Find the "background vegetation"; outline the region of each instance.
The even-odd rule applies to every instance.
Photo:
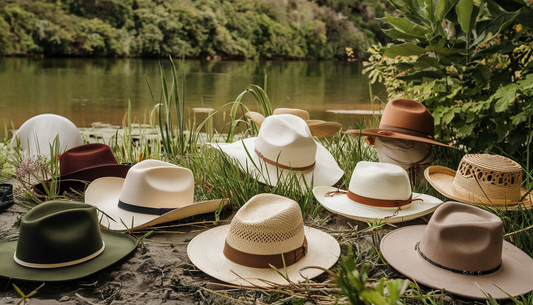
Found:
[[[385,9],[379,0],[348,0],[344,1],[328,0],[311,1],[305,0],[202,0],[196,1],[178,0],[0,0],[0,54],[9,55],[42,54],[48,56],[132,56],[155,57],[171,55],[184,55],[188,57],[201,57],[214,56],[244,58],[270,58],[274,57],[330,59],[336,57],[345,57],[345,48],[350,47],[360,56],[371,45],[384,37],[376,17],[383,16]]]

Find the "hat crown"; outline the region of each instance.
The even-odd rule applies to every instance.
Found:
[[[62,154],[59,159],[60,163],[60,175],[64,176],[81,170],[98,166],[109,165],[116,165],[118,164],[109,146],[101,143],[92,143],[75,147],[68,150]]]
[[[194,201],[194,177],[192,171],[186,168],[162,161],[149,159],[140,162],[131,167],[126,176],[120,195],[120,201],[130,205],[154,208],[177,208],[192,204]]]
[[[503,223],[500,218],[493,214],[476,207],[456,202],[446,202],[436,210],[426,228],[420,243],[420,251],[428,258],[434,262],[448,268],[463,271],[474,272],[491,270],[499,266],[502,260],[503,238]]]
[[[231,222],[229,230],[226,238],[226,242],[235,249],[249,254],[264,255],[271,255],[285,253],[301,247],[305,237],[304,232],[303,220],[299,205],[293,200],[282,196],[271,194],[260,194],[251,198],[235,215]]]
[[[359,161],[354,170],[350,181],[349,190],[353,193],[357,195],[374,199],[387,200],[406,200],[410,198],[412,193],[408,175],[404,169],[398,165],[387,163],[381,163],[365,161]]]
[[[451,187],[460,194],[466,194],[468,198],[472,198],[472,202],[486,202],[487,198],[495,204],[507,202],[508,203],[519,202],[521,195],[522,169],[520,165],[511,159],[499,155],[481,154],[467,154],[462,158]]]
[[[22,262],[32,264],[61,264],[83,259],[95,254],[104,247],[98,221],[96,208],[87,204],[82,203],[55,201],[49,201],[41,204],[29,211],[21,220],[19,237],[15,257]]]
[[[420,136],[429,135],[433,138],[434,134],[434,117],[423,104],[411,99],[399,98],[401,99],[394,99],[388,102],[383,112],[380,124],[380,129],[387,129],[400,128],[399,132],[403,131],[409,133],[409,132],[420,133]]]
[[[265,158],[269,160],[285,166],[296,168],[308,167],[314,164],[316,157],[317,145],[312,136],[308,126],[302,119],[296,116],[288,114],[279,114],[281,115],[270,116],[265,119],[262,125],[255,143],[255,149]]]

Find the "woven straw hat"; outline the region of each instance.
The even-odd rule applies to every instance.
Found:
[[[59,201],[51,201],[40,204],[22,217],[18,241],[12,241],[0,243],[0,276],[12,279],[35,281],[64,281],[77,279],[85,277],[105,268],[119,261],[132,252],[137,247],[137,240],[131,236],[106,230],[100,229],[97,214],[95,207],[83,203]]]
[[[533,271],[533,259],[514,245],[503,240],[503,224],[500,218],[491,213],[476,207],[455,202],[446,202],[437,209],[427,225],[408,226],[393,231],[383,237],[380,246],[381,252],[390,265],[403,274],[421,284],[438,289],[444,289],[448,292],[460,296],[478,299],[486,298],[477,285],[497,299],[505,299],[509,298],[504,291],[512,296],[528,293],[533,290],[531,278]]]
[[[247,139],[229,144],[219,144],[215,146],[237,160],[243,168],[256,177],[259,181],[275,187],[280,180],[291,179],[295,174],[303,190],[306,186],[317,185],[333,185],[342,178],[344,173],[337,164],[333,157],[326,148],[313,139],[306,123],[299,117],[287,114],[268,116],[264,121],[257,137]]]
[[[429,195],[412,193],[409,179],[405,170],[395,164],[359,161],[352,174],[348,191],[340,190],[333,187],[321,186],[313,188],[313,194],[322,206],[331,212],[361,221],[372,221],[379,218],[388,223],[395,223],[408,221],[433,212],[443,201]]]
[[[272,115],[289,114],[294,115],[299,117],[307,123],[312,135],[319,138],[335,135],[342,129],[342,125],[338,123],[334,122],[328,122],[321,120],[310,120],[309,113],[305,110],[300,109],[284,108],[278,108],[273,111]],[[247,114],[253,122],[257,124],[260,129],[265,118],[263,115],[257,112],[248,112]]]
[[[109,146],[101,143],[91,143],[82,145],[72,148],[61,154],[59,158],[60,166],[60,177],[58,178],[59,194],[67,192],[71,189],[83,189],[87,183],[102,177],[116,177],[125,178],[127,173],[131,166],[118,164]],[[33,187],[39,194],[45,194],[43,185],[40,183]],[[48,185],[52,182],[49,179]]]
[[[467,154],[462,158],[457,171],[441,166],[431,166],[426,169],[424,173],[427,181],[439,192],[445,196],[452,199],[467,203],[477,203],[508,209],[517,208],[520,201],[523,208],[532,209],[530,193],[521,202],[521,198],[525,196],[527,191],[521,187],[522,179],[522,169],[520,165],[511,159],[499,155],[481,154]]]
[[[19,139],[21,148],[26,157],[33,157],[40,155],[46,158],[50,157],[50,146],[58,136],[59,144],[59,154],[70,148],[83,144],[83,140],[79,131],[75,125],[71,121],[64,117],[53,114],[42,114],[33,117],[23,123],[14,135],[11,141],[11,146],[14,147]]]
[[[94,180],[85,191],[85,202],[95,206],[109,217],[101,217],[101,225],[112,230],[138,229],[172,221],[200,214],[214,212],[224,200],[220,199],[198,202],[194,202],[194,189],[195,185],[193,174],[189,169],[165,162],[151,159],[142,161],[131,167],[125,178],[111,177],[105,177]],[[122,221],[129,227],[125,227]]]
[[[345,132],[357,136],[371,136],[392,138],[422,142],[447,147],[452,147],[434,140],[434,117],[423,104],[411,99],[400,98],[391,100],[386,105],[381,118],[379,128],[369,129],[352,129]]]
[[[319,230],[304,226],[300,207],[294,200],[274,194],[260,194],[253,197],[237,212],[229,225],[217,227],[206,231],[196,236],[189,244],[187,250],[189,259],[201,270],[213,277],[225,282],[237,285],[267,287],[273,285],[285,285],[290,284],[272,268],[268,264],[275,266],[293,282],[305,281],[305,277],[311,279],[324,272],[317,268],[310,268],[302,270],[300,275],[299,270],[304,267],[316,267],[328,269],[334,265],[340,256],[340,247],[336,240],[328,234]],[[287,269],[284,270],[281,253]]]

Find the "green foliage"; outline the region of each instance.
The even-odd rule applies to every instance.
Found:
[[[372,82],[384,80],[390,98],[401,97],[413,98],[425,104],[435,117],[437,139],[476,153],[489,151],[510,156],[518,160],[528,160],[530,143],[533,139],[531,117],[533,113],[532,91],[533,77],[529,72],[532,66],[533,44],[530,24],[533,11],[528,5],[515,2],[511,5],[499,4],[495,1],[451,0],[440,1],[390,0],[406,17],[396,17],[386,14],[382,21],[391,26],[384,33],[403,43],[370,49],[371,57],[365,64]]]

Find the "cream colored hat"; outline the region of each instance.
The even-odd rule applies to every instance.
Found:
[[[287,114],[281,114],[267,117],[264,121],[257,137],[247,139],[229,144],[219,144],[215,146],[237,160],[248,173],[255,175],[257,180],[272,186],[276,186],[280,180],[289,179],[296,175],[303,190],[312,185],[333,185],[342,178],[344,173],[337,164],[333,157],[326,148],[314,140],[306,123],[299,117]]]
[[[260,194],[253,197],[237,212],[229,225],[217,227],[206,231],[198,235],[190,241],[187,250],[188,257],[196,267],[213,277],[225,282],[237,285],[266,287],[274,285],[285,285],[290,284],[269,265],[273,265],[289,278],[293,282],[305,281],[305,277],[311,279],[324,272],[316,268],[310,268],[299,271],[301,268],[315,266],[328,269],[334,265],[340,256],[340,247],[336,240],[328,234],[317,229],[304,226],[300,207],[294,200],[274,194]],[[286,271],[283,266],[283,258],[285,262]]]
[[[443,201],[425,194],[412,193],[409,179],[405,170],[394,164],[359,161],[353,172],[348,191],[340,190],[333,187],[321,186],[313,188],[313,194],[323,207],[334,213],[361,221],[372,221],[379,218],[388,223],[394,223],[408,221],[433,212]]]
[[[83,140],[79,131],[75,125],[71,121],[64,117],[53,114],[42,114],[33,117],[23,123],[15,133],[11,141],[11,146],[14,147],[19,139],[21,148],[26,157],[33,157],[40,155],[46,158],[50,157],[50,146],[58,136],[59,144],[59,154],[69,149],[83,144]]]
[[[408,226],[393,231],[383,237],[380,246],[381,252],[390,265],[403,274],[421,284],[438,289],[445,289],[446,292],[465,297],[479,299],[487,299],[478,286],[497,299],[508,299],[507,292],[513,297],[533,291],[533,283],[531,279],[533,272],[533,258],[512,244],[503,240],[503,224],[501,219],[495,215],[477,207],[455,202],[446,202],[437,209],[427,225]]]
[[[523,208],[529,209],[533,208],[531,199],[533,195],[529,194],[526,196],[527,190],[521,188],[522,178],[522,169],[520,165],[511,159],[499,155],[481,154],[467,154],[462,158],[457,171],[441,166],[431,166],[426,169],[424,173],[427,181],[439,192],[445,196],[452,199],[467,203],[477,203],[496,207],[502,209],[514,209],[518,207],[520,201]],[[524,196],[526,197],[521,201]]]
[[[194,202],[194,179],[193,174],[189,169],[158,160],[145,160],[129,168],[126,178],[112,177],[105,177],[94,180],[88,187],[85,193],[85,202],[94,206],[111,218],[101,215],[101,225],[112,230],[138,229],[189,217],[195,215],[216,211],[224,200],[220,199],[198,202]],[[129,227],[123,226],[122,221]]]
[[[312,135],[318,137],[318,138],[330,136],[337,134],[342,128],[342,125],[336,122],[328,122],[321,120],[311,120],[308,111],[300,109],[286,108],[278,108],[273,111],[272,115],[289,114],[297,116],[304,120],[307,123]],[[261,128],[262,124],[265,119],[263,115],[257,112],[248,112],[247,116]]]

